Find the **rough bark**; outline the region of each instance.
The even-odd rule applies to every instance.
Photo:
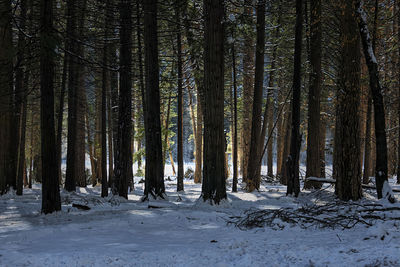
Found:
[[[315,0],[311,1],[310,20],[310,63],[311,67],[310,80],[310,84],[308,96],[308,123],[307,146],[307,160],[306,177],[321,177],[321,172],[319,159],[320,127],[320,100],[322,76],[321,65],[322,48],[321,45],[322,37],[321,14],[321,0]],[[322,183],[310,181],[306,181],[304,187],[308,189],[313,188],[321,188]]]
[[[151,196],[154,198],[165,198],[164,174],[163,165],[163,158],[161,136],[160,105],[159,76],[158,47],[157,24],[157,0],[148,0],[143,3],[144,11],[144,24],[145,66],[146,88],[145,96],[146,112],[145,121],[146,157],[144,201]]]
[[[76,139],[77,131],[76,133],[77,123],[77,98],[78,82],[77,63],[78,59],[74,56],[69,56],[68,81],[68,127],[67,150],[67,163],[66,170],[65,189],[68,191],[75,191],[76,187]],[[76,42],[77,38],[76,27],[77,29],[76,17],[77,7],[76,0],[72,0],[67,2],[67,39],[68,37],[67,47],[68,51],[74,55],[78,55],[78,48]]]
[[[360,152],[359,126],[360,84],[360,41],[357,24],[355,10],[355,0],[347,1],[341,0],[340,4],[341,18],[340,16],[341,38],[341,60],[337,96],[337,113],[335,135],[334,168],[334,173],[333,178],[336,179],[336,192],[340,200],[356,200],[362,198],[361,175],[359,156]]]
[[[54,87],[53,83],[54,71],[54,48],[55,43],[53,39],[53,0],[41,0],[40,41],[40,90],[41,94],[40,101],[41,110],[40,114],[41,120],[41,137],[42,171],[42,206],[41,211],[46,214],[61,210],[61,205],[58,180],[58,165],[57,158],[53,155],[56,155],[55,125],[54,118]]]
[[[237,84],[236,61],[235,46],[233,41],[232,44],[232,61],[233,95],[233,122],[232,149],[232,153],[233,175],[232,188],[232,192],[237,192],[238,174],[238,137],[237,124],[238,120],[237,115]]]
[[[300,108],[301,86],[301,68],[302,34],[303,15],[302,8],[302,0],[296,0],[296,14],[295,37],[294,67],[293,84],[292,113],[291,131],[290,154],[287,159],[287,185],[287,195],[293,194],[296,198],[300,192],[299,175],[299,155],[301,143],[300,126]]]
[[[384,182],[388,180],[387,144],[386,137],[385,113],[383,100],[382,89],[379,79],[379,74],[378,65],[374,54],[371,36],[370,36],[366,19],[366,14],[363,9],[363,1],[357,1],[355,9],[356,8],[359,29],[361,37],[364,54],[368,68],[370,80],[369,79],[374,108],[375,133],[376,139],[376,164],[375,175],[377,194],[379,199],[383,197],[387,198],[391,201],[395,201],[392,195],[383,196],[382,190]]]
[[[0,195],[6,193],[8,189],[7,183],[7,179],[12,173],[11,167],[9,163],[10,155],[11,119],[12,114],[11,109],[11,99],[13,88],[12,84],[13,78],[13,53],[12,38],[11,19],[12,15],[11,2],[10,0],[6,0],[0,2],[0,125],[1,129],[0,134],[0,158]]]
[[[177,33],[177,70],[178,104],[178,108],[177,141],[177,161],[178,165],[177,186],[177,192],[184,190],[183,178],[184,174],[183,149],[183,97],[182,74],[182,47],[181,28],[180,24],[181,24],[180,18],[181,14],[181,1],[176,1],[176,11]]]
[[[244,37],[244,46],[245,48],[243,56],[243,107],[241,131],[240,142],[241,157],[240,162],[240,172],[242,173],[243,181],[244,183],[248,176],[247,168],[249,163],[250,145],[250,141],[249,136],[251,135],[252,119],[253,94],[254,88],[253,86],[254,82],[254,41],[251,33],[246,33]],[[253,24],[253,8],[251,0],[245,0],[244,15],[247,19],[247,23],[252,30]]]
[[[20,5],[20,19],[18,39],[18,57],[17,55],[18,68],[16,72],[16,82],[15,86],[17,109],[18,114],[19,112],[18,131],[18,147],[16,181],[16,195],[22,195],[23,191],[24,176],[25,154],[25,138],[26,126],[27,106],[26,108],[27,100],[27,84],[28,76],[29,72],[26,67],[26,53],[25,48],[26,42],[24,33],[26,26],[27,2],[26,0],[21,0]],[[24,75],[24,70],[26,74]]]
[[[120,85],[118,119],[118,135],[117,150],[115,162],[114,185],[112,189],[113,195],[118,195],[127,199],[128,195],[128,182],[132,175],[132,168],[131,164],[132,160],[131,145],[131,132],[132,128],[131,113],[131,96],[132,98],[131,89],[132,84],[131,80],[132,48],[132,20],[131,22],[132,10],[131,1],[125,0],[120,0],[119,3],[121,29],[120,32]]]
[[[264,68],[265,33],[265,0],[259,0],[257,6],[257,31],[256,54],[254,89],[253,100],[252,119],[251,132],[250,151],[248,161],[246,184],[246,188],[249,193],[260,187],[260,169],[259,165],[260,159],[260,147],[263,142],[261,142],[261,123],[262,103]]]
[[[225,148],[224,121],[224,25],[223,21],[224,17],[224,0],[204,0],[204,77],[204,152],[203,159],[204,159],[202,192],[201,197],[204,201],[208,201],[212,204],[218,204],[223,200],[227,198],[224,162]]]

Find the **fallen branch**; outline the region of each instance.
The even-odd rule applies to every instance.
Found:
[[[328,183],[335,184],[336,182],[336,180],[335,179],[327,178],[309,177],[305,179],[307,180],[305,181],[312,181],[324,183]],[[376,190],[376,186],[367,184],[362,184],[362,188],[371,189],[372,189]],[[393,189],[392,187],[392,191],[395,192],[399,192],[400,194],[400,189]]]

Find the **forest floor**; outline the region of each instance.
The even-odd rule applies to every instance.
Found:
[[[298,198],[285,196],[286,187],[274,182],[263,182],[260,192],[247,193],[240,189],[238,193],[228,193],[229,201],[219,206],[212,206],[198,201],[202,185],[194,184],[192,180],[185,180],[185,191],[178,194],[176,190],[176,181],[172,176],[172,181],[166,181],[168,201],[141,202],[144,184],[135,179],[135,190],[129,194],[129,200],[111,197],[103,199],[100,196],[100,187],[79,188],[76,193],[61,192],[62,211],[48,215],[40,215],[41,199],[40,185],[34,185],[32,189],[24,189],[24,196],[17,196],[12,192],[0,197],[0,266],[218,266],[400,266],[400,210],[384,211],[379,213],[383,220],[370,220],[368,224],[358,223],[349,229],[344,229],[338,225],[325,226],[312,224],[297,224],[293,221],[285,222],[276,217],[270,224],[263,227],[248,228],[236,227],[234,223],[227,223],[242,219],[249,209],[268,211],[282,209],[295,211],[300,208],[327,203],[335,203],[335,199],[332,186],[326,183],[321,191],[303,191]],[[362,201],[352,202],[358,206],[389,207],[400,208],[400,204],[391,205],[383,201],[377,201],[373,191],[366,191]],[[88,206],[90,210],[82,210],[72,207],[73,203]],[[346,215],[351,209],[344,209],[332,218],[336,218]],[[396,199],[400,201],[400,196],[396,192]],[[390,221],[384,218],[399,218]]]

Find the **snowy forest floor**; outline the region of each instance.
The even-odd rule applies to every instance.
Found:
[[[129,194],[129,200],[110,197],[103,200],[100,196],[101,187],[78,188],[77,193],[68,193],[62,190],[62,211],[54,214],[40,215],[41,199],[40,185],[34,185],[32,189],[24,189],[24,196],[17,196],[12,192],[0,197],[0,266],[265,266],[400,266],[400,220],[369,220],[371,226],[359,223],[350,229],[339,227],[322,227],[311,224],[307,227],[274,219],[273,226],[257,227],[249,229],[240,228],[226,222],[242,218],[248,210],[270,210],[283,209],[295,211],[300,208],[336,202],[332,186],[326,183],[321,191],[302,191],[298,199],[285,196],[286,187],[277,183],[264,181],[259,192],[247,193],[241,190],[237,193],[228,193],[229,201],[219,206],[211,206],[198,201],[202,185],[194,184],[192,180],[185,180],[185,191],[178,194],[176,190],[176,181],[172,176],[172,181],[166,181],[168,201],[141,202],[144,184],[138,182],[141,178],[135,178],[135,190]],[[363,201],[353,202],[358,206],[400,207],[400,203],[392,205],[375,199],[375,191],[365,191]],[[383,218],[400,218],[400,209],[378,213]],[[88,206],[92,209],[86,211],[72,207],[73,203]],[[336,213],[345,215],[352,210],[344,206]],[[399,193],[395,197],[400,200]]]

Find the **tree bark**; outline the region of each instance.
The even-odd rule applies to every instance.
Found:
[[[164,172],[163,167],[163,158],[161,136],[160,105],[159,76],[158,48],[157,25],[157,0],[148,0],[143,3],[144,11],[144,26],[145,64],[146,90],[145,94],[146,114],[145,119],[146,153],[145,187],[143,200],[147,200],[150,194],[154,198],[165,198]]]
[[[127,0],[119,0],[121,30],[120,31],[120,85],[119,102],[118,125],[118,129],[117,156],[115,160],[114,181],[114,185],[112,189],[113,195],[118,195],[127,199],[128,197],[128,180],[133,176],[132,171],[131,134],[132,126],[131,113],[131,102],[132,98],[131,89],[132,84],[131,80],[132,48],[132,23],[131,19],[132,11],[131,1]]]
[[[26,0],[21,0],[20,5],[20,21],[18,39],[18,52],[17,61],[19,65],[16,74],[16,82],[15,89],[17,98],[16,99],[18,110],[19,115],[18,130],[18,151],[17,162],[16,185],[16,195],[22,195],[23,191],[25,154],[25,143],[26,121],[27,107],[26,109],[27,92],[26,87],[27,89],[28,74],[29,72],[26,66],[26,53],[25,48],[26,42],[24,33],[26,26],[27,2]],[[24,71],[26,72],[24,77]]]
[[[362,196],[360,163],[359,158],[360,151],[359,126],[360,86],[360,41],[357,24],[355,10],[355,0],[348,1],[340,0],[341,24],[341,60],[337,96],[338,100],[337,105],[337,117],[335,133],[334,172],[333,178],[336,180],[336,192],[340,200],[359,200]]]
[[[178,102],[178,108],[177,141],[177,161],[178,165],[177,186],[177,191],[184,191],[183,175],[184,177],[183,146],[183,97],[182,74],[182,53],[181,22],[180,20],[182,4],[181,1],[176,1],[176,11],[177,33],[177,72]]]
[[[363,0],[357,2],[355,7],[356,9],[359,29],[361,37],[364,54],[369,71],[370,81],[370,85],[374,106],[376,146],[376,165],[375,176],[378,199],[384,197],[389,199],[392,203],[394,200],[393,196],[389,195],[384,196],[382,191],[384,182],[388,181],[387,149],[386,133],[385,118],[385,114],[382,91],[379,79],[378,65],[374,54],[372,42],[369,32],[366,18],[366,14],[363,9]]]
[[[56,156],[55,124],[54,121],[54,87],[53,83],[54,71],[54,55],[55,45],[53,33],[53,0],[41,0],[40,41],[40,86],[41,96],[40,100],[41,108],[41,136],[42,168],[42,213],[46,214],[61,210],[61,205],[58,180],[58,165]]]
[[[238,120],[237,115],[237,83],[236,76],[237,78],[236,67],[236,61],[235,46],[233,41],[232,44],[232,65],[233,87],[233,120],[232,151],[232,155],[233,173],[232,192],[237,192],[238,174],[238,140],[237,134],[238,136],[237,125]],[[231,37],[234,38],[234,36]]]
[[[241,149],[240,170],[241,171],[244,183],[248,176],[248,172],[247,170],[249,162],[250,146],[250,139],[248,138],[251,134],[252,120],[252,109],[253,103],[254,85],[254,41],[252,36],[253,26],[254,25],[252,17],[253,17],[253,8],[251,0],[245,0],[244,5],[244,17],[247,18],[247,25],[250,27],[251,31],[246,33],[244,37],[243,73],[243,111],[242,115],[243,117],[241,129],[240,144]]]
[[[227,198],[224,162],[225,148],[224,121],[224,21],[224,0],[204,0],[204,77],[204,153],[203,157],[204,159],[202,192],[201,197],[204,201],[208,201],[212,204],[218,204],[223,200]]]
[[[321,177],[320,158],[319,154],[320,152],[319,146],[320,142],[320,105],[321,83],[322,79],[321,62],[322,50],[321,44],[322,38],[321,15],[321,0],[311,1],[310,20],[310,63],[311,67],[310,82],[310,86],[308,96],[308,123],[307,146],[307,162],[306,177]],[[306,181],[303,187],[308,189],[313,188],[317,189],[321,188],[322,183]]]
[[[259,165],[260,159],[260,144],[264,144],[261,141],[261,123],[262,101],[264,70],[264,61],[265,39],[265,0],[259,0],[257,4],[257,32],[256,55],[255,71],[254,88],[253,101],[252,122],[251,131],[250,152],[248,162],[246,182],[246,188],[249,193],[260,187],[260,169]]]
[[[7,177],[10,177],[12,172],[10,162],[10,145],[11,131],[12,101],[11,97],[13,92],[13,56],[12,33],[11,21],[12,15],[11,0],[6,0],[0,2],[0,83],[0,126],[2,130],[0,132],[0,157],[0,195],[6,193],[8,190],[8,182]]]
[[[292,195],[293,193],[296,198],[300,192],[299,175],[299,155],[301,143],[300,126],[300,108],[301,86],[301,64],[302,42],[302,27],[303,21],[302,0],[296,0],[296,14],[295,37],[294,67],[293,86],[292,113],[291,133],[290,154],[287,160],[287,168],[288,178],[287,195]]]

